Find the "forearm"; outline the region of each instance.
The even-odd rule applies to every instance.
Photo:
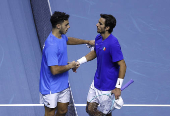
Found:
[[[69,45],[73,45],[84,44],[88,44],[89,42],[89,40],[85,40],[72,37],[68,37],[67,45],[68,44]]]
[[[123,60],[121,64],[118,66],[120,66],[119,71],[119,77],[118,78],[124,79],[126,71],[126,64],[124,60]]]
[[[124,60],[122,60],[118,62],[119,67],[120,66],[119,70],[119,74],[116,85],[115,87],[120,89],[122,85],[126,71],[126,64]]]
[[[90,61],[96,58],[96,52],[94,50],[90,52],[85,56],[88,62],[89,61]]]
[[[71,66],[68,64],[69,65],[61,66],[56,65],[58,66],[50,66],[51,73],[54,75],[63,73],[71,69]]]
[[[77,60],[80,65],[89,61],[94,60],[92,59],[96,58],[96,54],[94,50],[90,52],[85,56],[84,56],[81,58]]]

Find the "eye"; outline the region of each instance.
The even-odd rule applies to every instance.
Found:
[[[68,26],[70,24],[68,23],[64,26]]]

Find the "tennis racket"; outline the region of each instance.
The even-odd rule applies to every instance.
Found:
[[[92,109],[95,110],[90,113],[95,116],[98,115],[96,116],[101,116],[105,115],[104,116],[111,113],[115,108],[114,107],[115,98],[114,94],[110,94],[112,93],[108,94],[101,94],[97,95],[90,100],[90,103],[96,103],[96,108]],[[124,85],[121,89],[121,91],[122,91],[129,86],[129,85],[133,83],[134,82],[132,79]]]

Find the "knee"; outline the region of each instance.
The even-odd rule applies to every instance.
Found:
[[[68,109],[67,108],[65,109],[61,109],[56,112],[59,114],[65,116],[66,112],[67,114]]]
[[[55,112],[49,112],[44,114],[46,115],[44,116],[54,116],[55,114]]]
[[[95,112],[93,107],[88,105],[86,107],[86,112],[90,115],[91,115]]]
[[[45,116],[54,116],[55,114],[55,109],[53,108],[47,108],[46,106],[45,111]]]

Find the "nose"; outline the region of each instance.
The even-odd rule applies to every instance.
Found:
[[[98,28],[98,23],[96,25]]]
[[[70,25],[68,25],[68,28],[70,28]]]

